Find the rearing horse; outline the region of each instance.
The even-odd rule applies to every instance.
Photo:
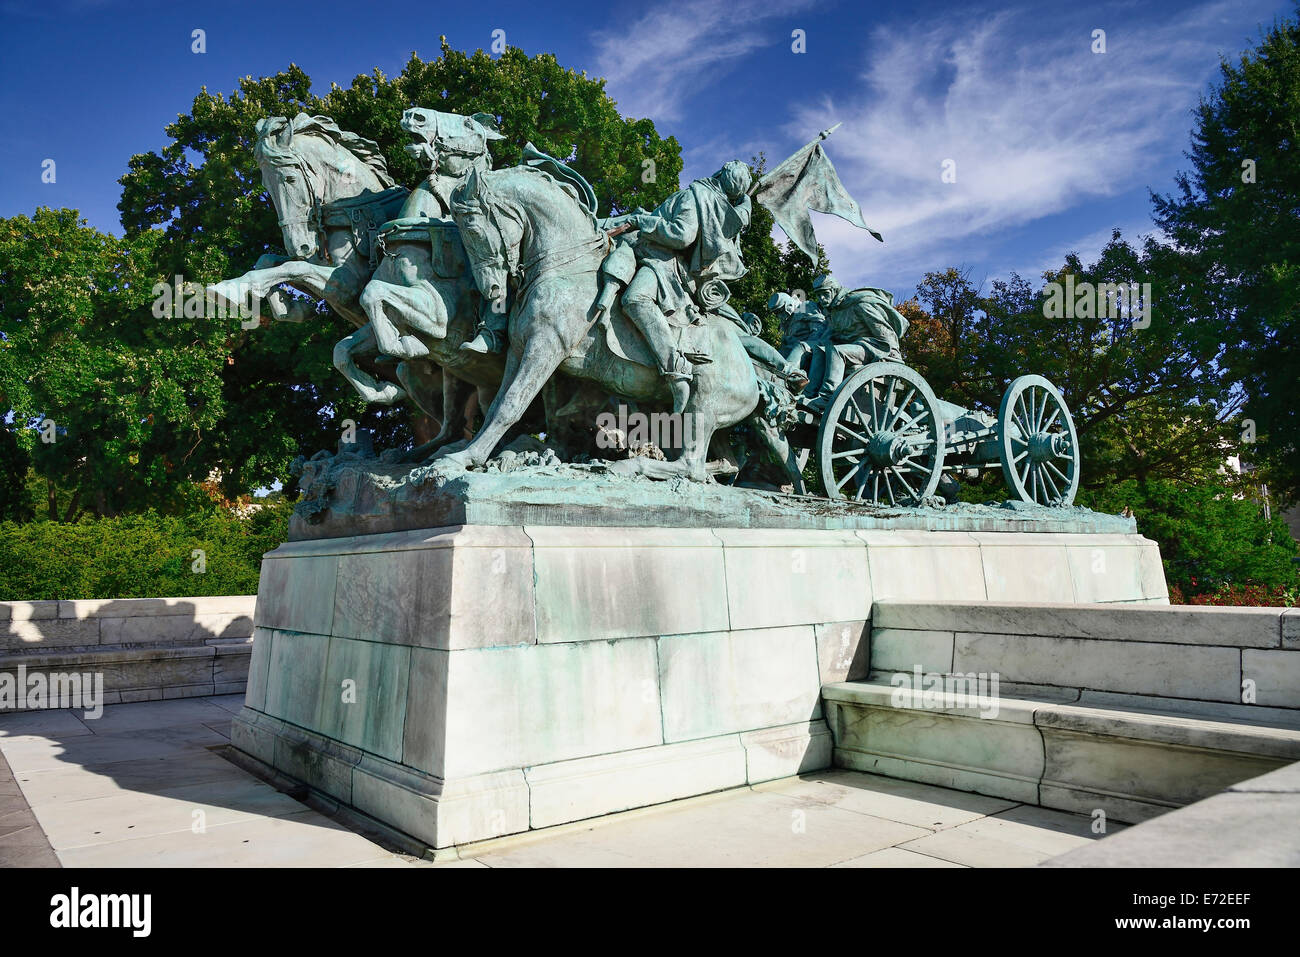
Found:
[[[317,300],[323,300],[360,330],[368,323],[358,300],[379,259],[374,236],[378,226],[398,213],[409,191],[395,184],[388,173],[386,161],[375,142],[339,128],[331,118],[300,113],[292,119],[272,116],[258,121],[254,156],[261,170],[264,185],[277,212],[287,256],[263,255],[251,272],[210,286],[213,293],[234,304],[246,304],[249,295],[265,300],[273,319],[301,322],[314,316],[312,305],[285,296],[278,286],[287,285]],[[401,397],[402,389],[393,383],[380,383],[355,365],[356,357],[379,355],[373,336],[362,333],[344,340],[347,346],[335,352],[335,364],[349,379],[374,385],[370,401],[391,402]]]
[[[452,208],[479,292],[493,302],[514,291],[509,323],[509,349],[503,381],[481,428],[467,448],[445,458],[467,467],[482,464],[556,371],[587,380],[620,397],[669,408],[672,398],[656,367],[623,357],[610,347],[605,326],[593,309],[599,290],[598,270],[609,242],[596,223],[591,198],[581,202],[579,189],[531,165],[473,174],[452,196]],[[638,457],[620,465],[659,478],[683,476],[700,481],[707,480],[706,459],[713,432],[738,424],[751,415],[759,404],[759,389],[753,367],[730,322],[708,314],[692,332],[713,361],[699,368],[684,415],[691,417],[680,457],[666,462]],[[610,321],[631,328],[616,306]]]

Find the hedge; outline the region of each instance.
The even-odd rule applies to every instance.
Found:
[[[45,521],[0,523],[0,601],[205,596],[256,593],[262,555],[286,540],[291,503],[271,504],[243,519],[222,510],[174,517],[150,512],[100,519],[88,518],[74,524]]]

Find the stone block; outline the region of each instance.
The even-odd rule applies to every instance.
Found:
[[[1071,731],[1041,723],[1045,756],[1043,787],[1056,790],[1054,806],[1087,814],[1099,807],[1118,820],[1132,822],[1143,820],[1159,809],[1184,805],[1212,795],[1241,780],[1261,774],[1282,764],[1281,760],[1253,754],[1168,746],[1162,742],[1103,734],[1098,724],[1089,732]]]
[[[1128,693],[1224,701],[1239,700],[1240,653],[1237,649],[1203,646],[1183,646],[1175,649],[1165,644],[997,634],[956,633],[953,671],[999,673],[1001,680]]]
[[[198,644],[211,639],[246,637],[252,633],[252,619],[246,615],[224,614],[195,616],[177,615],[157,615],[105,617],[99,619],[101,643],[105,645],[134,644]]]
[[[271,646],[265,699],[265,711],[272,716],[307,729],[314,730],[322,695],[335,692],[325,687],[327,654],[329,639],[322,635],[276,630]]]
[[[665,637],[659,640],[659,669],[663,700],[663,730],[665,741],[671,742],[804,722],[820,717],[818,657],[814,629],[810,626]]]
[[[216,652],[213,663],[213,684],[225,687],[236,686],[236,691],[244,691],[248,678],[252,647],[251,642],[240,645],[214,646]],[[215,693],[235,693],[230,691]]]
[[[100,623],[97,619],[81,620],[56,619],[52,617],[11,620],[0,633],[0,651],[21,651],[38,652],[52,648],[99,645],[100,641]]]
[[[529,826],[528,788],[521,769],[448,781],[443,781],[413,772],[407,768],[367,756],[353,770],[353,804],[357,809],[397,828],[437,848],[483,840],[527,830]]]
[[[270,763],[280,772],[346,804],[351,804],[353,799],[353,771],[364,755],[361,750],[281,722],[274,737],[273,759]],[[235,739],[232,723],[232,744]]]
[[[1086,544],[1065,546],[1071,573],[1075,602],[1124,602],[1147,597],[1144,589],[1141,545],[1123,536],[1090,536]]]
[[[339,555],[332,630],[333,635],[424,647],[453,649],[534,643],[535,639],[532,548],[530,539],[517,527],[469,526],[365,536],[366,548],[352,544]]]
[[[413,650],[404,763],[434,776],[450,779],[663,744],[654,638],[440,652],[421,648]]]
[[[706,529],[525,527],[534,545],[538,642],[552,643],[725,630],[728,626],[723,550],[712,532]]]
[[[958,532],[899,531],[860,531],[856,534],[867,544],[873,597],[877,601],[895,599],[907,600],[942,599],[984,601],[987,597],[979,543],[969,534]]]
[[[311,727],[321,734],[394,761],[401,761],[411,652],[409,647],[335,637],[330,639],[323,686],[319,701],[319,711]]]
[[[1281,620],[1281,647],[1285,649],[1300,650],[1300,607],[1286,610]]]
[[[55,600],[39,600],[37,601],[22,601],[0,602],[0,621],[28,621],[58,618],[59,602]]]
[[[255,632],[250,655],[245,702],[248,707],[261,711],[266,711],[266,694],[269,672],[272,645],[275,633],[272,629],[258,628]]]
[[[833,741],[825,720],[819,720],[787,726],[740,733],[740,741],[745,751],[748,784],[754,784],[830,768],[832,763]]]
[[[904,628],[1127,641],[1270,648],[1278,647],[1278,619],[1282,610],[1275,608],[1019,602],[997,603],[935,602],[885,602],[878,602],[873,621],[877,628]]]
[[[735,630],[870,618],[872,591],[865,544],[852,531],[760,529],[716,529],[715,534],[722,543],[726,566],[726,597],[731,630]]]
[[[1300,708],[1300,651],[1275,649],[1269,650],[1245,649],[1242,653],[1242,680],[1251,679],[1255,681],[1256,691],[1255,704],[1268,707]]]
[[[303,543],[282,546],[266,555],[262,562],[254,624],[259,626],[322,635],[330,635],[333,618],[338,560],[337,554],[304,553]]]
[[[995,719],[980,718],[974,709],[895,707],[893,687],[866,683],[832,685],[823,690],[828,703],[834,702],[834,714],[828,722],[835,740],[835,766],[1032,803],[1037,800],[1037,784],[1044,765],[1040,734],[1033,726],[1033,707],[1025,702],[1002,699]]]
[[[938,631],[883,628],[874,628],[871,637],[871,656],[870,665],[872,672],[904,672],[910,674],[919,666],[923,672],[947,673],[953,670],[954,636],[953,631]]]
[[[987,600],[991,602],[1025,601],[1044,602],[1074,602],[1076,598],[1072,573],[1065,543],[1069,536],[1035,533],[1006,532],[1002,533],[970,533],[979,544],[984,574]]]
[[[532,828],[545,827],[744,785],[746,781],[746,749],[735,734],[720,737],[677,743],[532,767],[524,770],[529,790]]]
[[[1139,569],[1142,595],[1146,599],[1168,604],[1168,587],[1158,544],[1153,541],[1143,539],[1139,555]]]
[[[869,670],[871,626],[869,621],[821,622],[815,626],[821,684],[842,682],[866,677]]]

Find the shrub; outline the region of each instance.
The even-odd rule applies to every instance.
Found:
[[[89,599],[202,596],[256,593],[262,555],[286,540],[291,504],[273,503],[243,519],[217,509],[180,516],[165,516],[150,512],[101,519],[89,518],[71,524],[43,521],[26,523],[0,522],[0,600]],[[195,570],[196,550],[202,550],[202,572]]]

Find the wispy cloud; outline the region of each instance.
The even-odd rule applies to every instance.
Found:
[[[1241,2],[1210,2],[1158,20],[1134,6],[1101,8],[1085,17],[1017,9],[875,29],[865,44],[858,91],[831,95],[798,110],[787,128],[793,138],[843,120],[845,126],[827,145],[850,191],[859,199],[869,222],[885,234],[885,247],[839,220],[818,219],[818,234],[835,264],[853,278],[893,279],[972,259],[972,250],[1014,228],[1149,184],[1163,186],[1187,140],[1192,108],[1217,66],[1219,52],[1234,54],[1252,32]],[[1107,53],[1092,53],[1092,27],[1106,28]],[[955,163],[956,182],[941,181],[944,161]],[[1095,217],[1081,217],[1077,234],[1096,227]]]
[[[606,77],[606,87],[624,116],[648,117],[658,122],[680,119],[686,100],[701,87],[718,83],[730,64],[759,48],[776,42],[772,31],[760,28],[762,22],[813,6],[817,0],[737,0],[723,3],[716,0],[688,0],[647,5],[646,12],[633,22],[619,22],[592,35],[596,74]]]

